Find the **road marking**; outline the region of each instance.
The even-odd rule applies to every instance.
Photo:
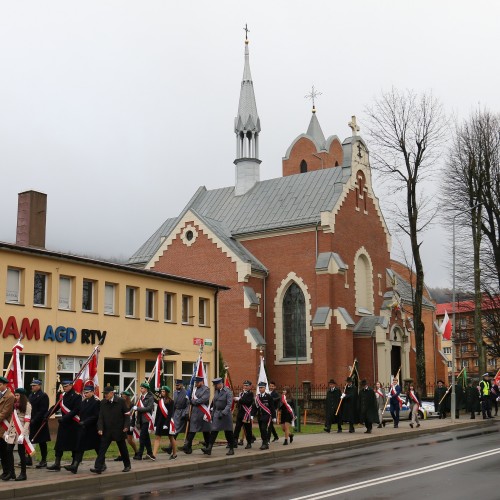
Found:
[[[318,500],[377,485],[402,479],[426,473],[435,471],[479,459],[486,458],[500,453],[500,448],[497,448],[479,453],[435,464],[420,468],[407,471],[369,480],[351,484],[329,490],[314,493],[309,495],[294,498],[291,500]]]

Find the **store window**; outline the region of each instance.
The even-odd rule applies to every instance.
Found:
[[[155,304],[156,300],[156,291],[147,289],[146,292],[146,301],[145,318],[149,320],[153,320],[157,318],[155,316],[156,308]]]
[[[30,385],[34,378],[42,380],[42,388],[46,393],[48,389],[45,385],[45,378],[46,372],[45,368],[46,364],[46,356],[42,355],[24,354],[20,353],[21,370],[23,375],[23,386],[29,393],[31,385]],[[4,373],[11,360],[12,355],[9,351],[4,354]]]
[[[105,295],[104,314],[111,315],[116,315],[116,306],[115,308],[116,300],[116,284],[106,283],[105,286]]]
[[[137,375],[137,360],[105,358],[104,361],[104,374],[103,387],[109,385],[115,388],[118,393],[123,390],[128,390],[132,392],[135,397],[137,389],[136,383]]]
[[[20,269],[8,268],[7,273],[7,281],[6,298],[6,302],[11,303],[21,303],[21,278],[22,272]]]
[[[172,391],[171,395],[173,394],[174,386],[174,362],[168,361],[164,361],[164,373],[162,381],[162,385],[169,385]],[[145,368],[146,374],[149,378],[152,372],[156,362],[156,360],[146,360]]]
[[[176,298],[176,294],[167,292],[165,292],[164,297],[164,322],[175,322],[176,320],[175,316]]]
[[[59,309],[64,310],[72,310],[72,278],[70,277],[61,276],[59,280]]]
[[[84,278],[82,289],[82,310],[88,312],[94,311],[94,304],[95,286],[95,282],[90,280],[85,280]]]
[[[48,280],[49,278],[47,274],[38,272],[35,272],[34,277],[34,295],[33,302],[35,306],[48,306],[48,293],[47,295],[48,287]]]
[[[135,317],[136,305],[136,296],[137,290],[136,288],[127,286],[126,289],[126,316],[129,317]]]
[[[209,302],[208,299],[203,298],[199,298],[199,325],[202,326],[207,326],[208,324],[208,306]]]

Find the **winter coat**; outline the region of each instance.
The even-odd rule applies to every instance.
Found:
[[[341,409],[339,409],[339,413],[336,415],[337,410],[340,401],[341,391],[339,388],[335,387],[333,390],[329,389],[326,394],[326,414],[327,420],[329,417],[331,423],[338,423],[341,418]]]
[[[375,393],[372,388],[368,387],[364,387],[360,392],[358,396],[359,422],[365,423],[379,423],[378,408],[377,399]]]
[[[193,395],[191,402],[192,407],[190,421],[189,432],[211,432],[211,425],[205,417],[205,414],[199,406],[203,404],[208,408],[210,396],[210,391],[208,387],[203,385],[199,388],[195,388],[193,391]]]
[[[23,429],[23,433],[22,433],[25,438],[29,438],[29,431],[30,423],[32,408],[28,401],[25,414],[18,410],[17,411]],[[7,444],[16,444],[19,437],[14,424],[14,418],[12,418],[8,429],[4,434],[3,438]]]
[[[79,411],[82,400],[81,396],[72,390],[63,394],[62,402],[70,411],[66,414],[62,413],[62,415],[58,420],[59,427],[58,428],[56,443],[54,449],[57,451],[75,451],[78,432],[78,423],[75,419]]]
[[[173,395],[174,405],[174,414],[173,416],[176,433],[180,433],[185,431],[186,424],[188,416],[189,408],[189,401],[186,390],[183,388],[179,390],[175,390]]]
[[[3,422],[4,419],[10,422],[13,410],[15,398],[13,394],[9,388],[7,388],[3,396],[0,395],[0,422]],[[5,429],[0,424],[0,437],[2,437],[5,431]]]
[[[480,397],[479,392],[476,386],[467,386],[465,390],[465,408],[467,413],[478,412],[480,411]]]
[[[231,408],[233,400],[233,395],[230,389],[224,386],[219,390],[216,389],[210,406],[212,418],[212,431],[233,431],[233,422]]]
[[[444,386],[441,387],[437,386],[434,393],[434,401],[435,411],[442,413],[450,411],[450,393],[445,397],[441,403],[439,403],[447,391],[447,388]]]
[[[345,396],[342,403],[341,407],[342,415],[342,419],[344,422],[357,423],[358,407],[357,401],[358,393],[357,387],[353,384],[345,387]]]
[[[243,421],[247,412],[244,407],[244,406],[251,409],[254,402],[254,393],[251,391],[242,391],[239,395],[237,403],[237,420]],[[249,413],[247,421],[250,422],[250,415]]]
[[[77,429],[77,440],[75,450],[78,451],[94,450],[99,448],[100,438],[97,432],[97,423],[99,415],[101,401],[95,397],[84,399],[81,404],[79,412],[80,422]]]
[[[387,394],[386,394],[384,389],[382,387],[378,390],[382,395],[377,394],[377,389],[374,389],[375,394],[377,401],[377,406],[379,410],[385,410],[387,398]]]
[[[46,442],[51,440],[48,424],[44,425],[38,434],[35,440],[33,438],[40,428],[44,420],[48,414],[49,402],[49,396],[41,390],[35,392],[31,392],[28,398],[32,408],[31,414],[30,433],[30,439],[33,444]]]
[[[99,415],[97,423],[97,430],[103,432],[103,438],[108,438],[115,441],[125,440],[126,436],[125,432],[130,428],[130,421],[129,410],[124,399],[115,395],[111,401],[105,399],[101,402],[100,407]]]
[[[174,413],[174,402],[171,398],[166,403],[164,400],[167,414],[166,416],[163,414],[161,406],[161,398],[160,398],[157,405],[156,414],[154,425],[155,429],[155,435],[160,436],[168,436],[170,433],[170,422],[173,417]],[[175,419],[174,424],[175,426]]]
[[[136,413],[136,425],[139,429],[144,423],[150,422],[146,416],[146,412],[152,417],[154,410],[154,396],[152,392],[148,392],[143,396],[139,396],[136,404],[137,408]],[[139,401],[142,401],[143,408],[138,405]]]

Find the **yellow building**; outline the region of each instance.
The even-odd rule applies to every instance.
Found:
[[[4,370],[10,361],[12,348],[22,332],[24,349],[21,358],[25,388],[33,378],[41,378],[45,389],[52,401],[60,387],[61,380],[74,378],[101,338],[98,375],[100,387],[109,384],[120,390],[129,389],[135,393],[139,383],[149,376],[161,348],[167,348],[164,365],[167,383],[172,386],[174,378],[190,379],[200,350],[199,344],[204,344],[203,358],[210,378],[217,372],[217,294],[226,288],[215,284],[139,269],[129,266],[45,250],[44,243],[26,245],[19,236],[21,215],[18,219],[17,244],[0,243],[0,341],[3,352]],[[29,192],[20,194],[20,213],[22,194],[32,198],[40,193]]]

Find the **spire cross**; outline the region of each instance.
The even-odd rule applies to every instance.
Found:
[[[313,112],[315,112],[315,100],[318,96],[322,95],[322,92],[317,91],[313,85],[310,93],[307,94],[303,97],[310,100],[311,100],[313,105]]]
[[[245,41],[248,42],[248,33],[251,31],[247,28],[247,24],[244,25],[246,26],[242,29],[245,31]]]
[[[354,136],[359,135],[356,133],[360,131],[360,127],[357,125],[356,120],[356,116],[353,115],[351,120],[348,124],[348,125],[352,130],[352,135]]]

